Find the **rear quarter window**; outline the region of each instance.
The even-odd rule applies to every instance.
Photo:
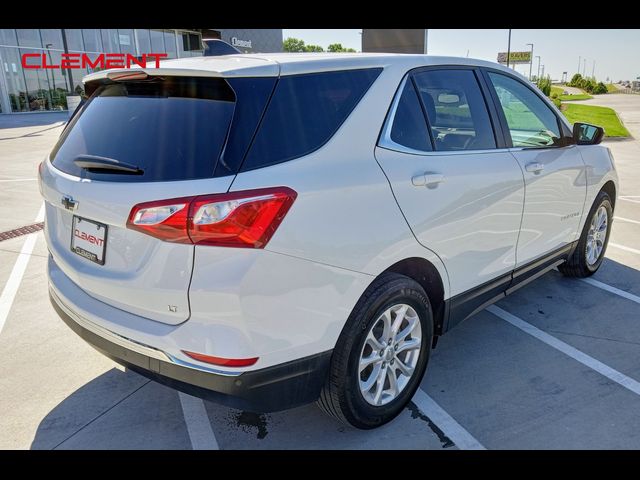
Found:
[[[279,80],[253,144],[242,166],[241,171],[251,170],[283,162],[306,155],[321,147],[333,136],[361,99],[381,72],[381,68],[327,72],[283,77]]]

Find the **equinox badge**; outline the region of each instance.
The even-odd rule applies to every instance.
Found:
[[[78,205],[79,202],[75,201],[72,196],[68,195],[64,195],[62,199],[61,203],[67,210],[74,211],[77,209]]]

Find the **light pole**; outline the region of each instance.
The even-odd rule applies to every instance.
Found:
[[[510,52],[511,34],[511,29],[509,29],[508,32],[508,45],[507,58],[506,67],[509,68]]]
[[[586,73],[586,58],[584,58],[583,61],[583,71],[582,76],[584,77]]]
[[[592,69],[592,78],[596,79],[595,78],[595,63],[596,63],[594,59]]]
[[[544,73],[545,65],[542,65],[542,77],[544,77]]]
[[[531,81],[532,77],[532,66],[533,60],[534,44],[532,43],[528,43],[525,45],[529,46],[530,44],[531,48],[530,66],[529,81]]]
[[[537,80],[541,79],[540,78],[540,66],[541,58],[540,56],[536,56],[537,60],[538,58],[537,76]]]
[[[582,60],[582,58],[580,55],[579,58],[577,73],[579,74],[580,72],[580,68]]]

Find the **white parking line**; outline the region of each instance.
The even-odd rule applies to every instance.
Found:
[[[617,220],[630,223],[639,224],[640,226],[640,221],[624,218],[625,217],[614,216],[614,219]]]
[[[590,356],[562,341],[550,335],[525,321],[494,305],[486,307],[486,310],[511,324],[515,327],[532,336],[597,372],[636,394],[640,395],[640,382],[635,380],[612,368]]]
[[[16,182],[33,181],[38,180],[35,178],[22,178],[18,179],[0,179],[0,183],[9,182]]]
[[[28,234],[7,281],[0,296],[0,333],[1,333],[16,295],[36,242],[37,238],[36,233]],[[44,218],[44,203],[43,203],[34,222],[41,222]]]
[[[485,447],[477,440],[453,418],[445,411],[427,394],[422,389],[418,389],[412,400],[421,412],[425,415],[461,450],[485,450]]]
[[[220,450],[203,402],[202,400],[187,394],[179,392],[179,396],[187,429],[193,450]]]
[[[640,304],[640,297],[625,291],[601,282],[596,280],[592,278],[583,278],[579,279],[591,285],[609,292],[625,298],[634,302]]]
[[[611,242],[609,242],[608,245],[623,250],[628,251],[632,253],[639,254],[640,256],[640,250],[639,250],[629,247],[619,244]]]
[[[631,198],[625,197],[619,197],[620,200],[622,200],[633,203],[637,203],[640,204],[640,200],[636,200]]]

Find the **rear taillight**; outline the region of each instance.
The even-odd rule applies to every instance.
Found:
[[[129,216],[127,227],[166,241],[202,245],[253,248],[263,248],[273,235],[296,198],[296,192],[286,187],[269,188],[221,194],[205,195],[142,203],[134,206]]]

